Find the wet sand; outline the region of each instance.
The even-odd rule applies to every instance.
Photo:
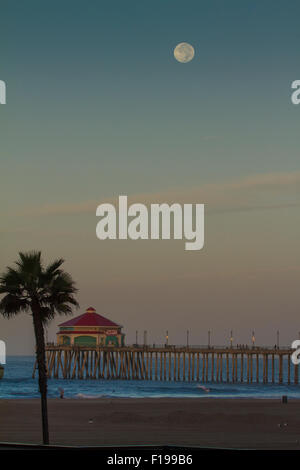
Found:
[[[294,400],[284,404],[277,400],[241,399],[147,399],[49,399],[49,422],[51,443],[63,445],[140,445],[144,444],[163,445],[183,445],[230,448],[287,449],[300,449],[300,401]],[[40,401],[36,399],[18,400],[1,399],[0,404],[0,442],[41,443]]]

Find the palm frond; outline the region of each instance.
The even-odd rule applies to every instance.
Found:
[[[19,253],[19,258],[16,262],[17,269],[16,270],[19,275],[21,282],[26,290],[32,294],[35,292],[38,287],[39,279],[43,269],[41,262],[41,252],[32,251],[27,253]]]
[[[37,251],[32,251],[27,253],[19,253],[19,258],[16,263],[16,268],[12,268],[8,267],[5,273],[0,276],[0,294],[6,294],[2,300],[0,306],[0,312],[5,316],[16,314],[20,311],[27,311],[34,304],[39,306],[38,310],[43,323],[54,318],[55,314],[72,314],[72,307],[79,307],[78,303],[75,297],[77,290],[75,283],[70,274],[60,269],[64,261],[62,258],[58,259],[54,261],[44,268],[41,259],[41,252]]]
[[[28,312],[30,308],[30,303],[25,299],[19,298],[18,296],[10,294],[8,294],[2,298],[0,302],[0,312],[4,317],[9,318],[18,314],[21,312]]]
[[[46,267],[44,271],[45,274],[57,274],[62,272],[63,271],[59,270],[60,266],[64,263],[64,259],[62,258],[55,260]]]
[[[39,251],[32,251],[25,253],[19,252],[19,258],[16,262],[15,264],[24,271],[33,273],[40,268],[42,264],[41,259],[41,252]]]

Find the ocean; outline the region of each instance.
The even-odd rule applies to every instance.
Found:
[[[59,388],[64,388],[65,398],[90,399],[103,397],[120,398],[141,398],[178,397],[235,398],[280,398],[283,394],[291,398],[300,398],[300,385],[272,384],[208,383],[194,382],[174,382],[131,380],[108,380],[98,379],[78,380],[52,379],[48,380],[48,398],[59,398]],[[9,356],[6,361],[4,377],[0,382],[0,398],[13,399],[35,398],[39,397],[38,386],[38,378],[32,379],[32,373],[34,362],[34,357]]]

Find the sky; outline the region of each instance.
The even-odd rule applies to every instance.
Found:
[[[300,78],[299,59],[299,2],[249,0],[210,0],[92,1],[33,1],[2,0],[0,6],[0,77],[7,85],[7,105],[0,105],[0,215],[0,273],[15,261],[19,251],[41,250],[46,263],[62,256],[65,260],[65,268],[77,282],[80,314],[91,305],[100,313],[123,325],[128,343],[134,342],[137,329],[141,340],[145,329],[150,343],[163,344],[166,330],[171,344],[184,344],[188,328],[191,344],[207,344],[207,330],[212,330],[212,342],[219,345],[228,344],[231,329],[236,343],[249,343],[254,329],[258,344],[274,345],[278,328],[281,343],[286,345],[299,336],[299,282],[300,188],[299,143],[300,107],[291,104],[291,82]],[[131,202],[183,202],[205,203],[205,247],[200,252],[186,252],[182,241],[101,241],[96,238],[96,207],[104,201],[116,201],[120,194],[127,194]],[[34,344],[31,318],[24,314],[13,320],[0,319],[0,337],[6,341],[9,354],[32,354]],[[176,62],[172,50],[180,42],[192,43],[196,57],[187,64]],[[57,318],[49,327],[48,338],[54,341],[57,325],[65,318]]]

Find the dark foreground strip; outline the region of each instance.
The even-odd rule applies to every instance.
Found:
[[[74,460],[76,464],[83,458],[87,467],[93,466],[93,462],[97,462],[97,469],[117,467],[127,469],[141,469],[163,467],[172,467],[180,465],[183,468],[203,467],[204,463],[214,463],[217,459],[222,464],[236,461],[248,463],[244,460],[248,452],[252,458],[256,459],[259,454],[265,454],[270,464],[273,458],[277,465],[281,462],[283,464],[287,463],[291,455],[300,456],[299,451],[264,450],[232,449],[170,446],[130,446],[110,447],[50,446],[23,444],[14,444],[0,443],[0,453],[13,458],[21,458],[24,464],[28,456],[34,459],[39,455],[45,457],[48,464],[58,463],[57,457],[66,457]]]

